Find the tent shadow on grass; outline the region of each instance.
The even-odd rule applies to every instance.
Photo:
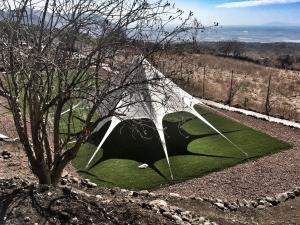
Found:
[[[145,163],[158,174],[166,180],[168,179],[155,165],[156,162],[165,158],[162,145],[158,136],[158,133],[152,121],[147,119],[128,121],[117,126],[103,146],[103,150],[102,157],[92,164],[89,168],[89,170],[95,167],[106,160],[113,159],[122,159],[133,160],[141,163]],[[180,123],[176,122],[164,121],[164,129],[169,157],[182,155],[201,156],[220,158],[238,158],[235,156],[228,156],[224,155],[222,156],[215,154],[207,154],[195,153],[188,151],[187,147],[189,143],[196,139],[219,135],[218,133],[209,131],[205,134],[197,135],[192,135],[188,133],[180,127]],[[91,136],[89,142],[97,146],[100,142],[109,124],[106,124],[101,130]],[[238,130],[228,131],[222,133],[224,134],[238,132]],[[184,122],[194,119],[192,117]],[[135,129],[131,129],[134,125]]]
[[[240,151],[233,146],[213,130],[190,114],[185,112],[181,112],[167,115],[163,121],[165,137],[173,173],[175,180],[171,180],[163,149],[157,132],[153,124],[150,120],[134,120],[125,121],[118,125],[108,138],[99,152],[91,163],[91,167],[86,170],[85,167],[108,127],[109,122],[96,134],[92,135],[88,142],[81,148],[76,159],[72,162],[76,169],[81,173],[83,177],[89,178],[100,185],[107,186],[116,186],[140,190],[158,187],[162,185],[167,185],[171,183],[202,176],[210,172],[216,171],[253,159],[266,155],[275,153],[291,147],[288,143],[277,139],[213,112],[201,107],[197,107],[197,111],[202,115],[242,150]],[[149,165],[149,169],[138,169],[138,165],[145,163]],[[248,153],[247,158],[243,152]],[[132,125],[136,128],[132,130]]]

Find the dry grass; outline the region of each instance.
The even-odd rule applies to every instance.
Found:
[[[161,57],[158,63],[159,68],[167,74],[172,75],[178,78],[177,83],[185,89],[196,96],[203,96],[203,79],[205,80],[204,91],[204,97],[215,101],[228,102],[231,79],[233,75],[233,82],[232,89],[234,94],[231,103],[232,105],[264,113],[267,112],[265,108],[268,85],[269,76],[271,76],[270,96],[269,104],[271,108],[270,115],[298,121],[300,121],[300,73],[296,71],[285,70],[267,67],[249,62],[228,58],[219,57],[210,55],[192,54],[185,54],[183,55],[174,54]]]

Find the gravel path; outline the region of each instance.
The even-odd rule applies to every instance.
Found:
[[[283,125],[272,123],[237,113],[220,110],[215,110],[224,115],[263,132],[267,133],[272,136],[288,142],[292,144],[293,148],[285,151],[242,164],[216,172],[210,174],[202,177],[193,179],[167,187],[162,188],[157,190],[158,193],[166,193],[173,192],[185,196],[196,196],[210,198],[220,198],[230,200],[234,200],[243,198],[248,199],[252,199],[267,196],[271,196],[285,191],[289,191],[296,186],[300,186],[300,130],[295,128],[291,128]]]

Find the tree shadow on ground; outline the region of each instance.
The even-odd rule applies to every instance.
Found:
[[[100,221],[107,218],[105,211],[100,207],[95,204],[91,204],[87,201],[82,201],[77,194],[72,192],[70,188],[62,189],[46,186],[26,185],[20,188],[21,184],[16,188],[14,183],[11,187],[7,186],[5,191],[0,192],[0,224],[26,224],[38,222],[38,224],[71,224],[74,217],[80,217],[80,221],[89,224],[89,219],[96,218]],[[90,208],[91,213],[87,214],[80,214],[87,209]],[[27,217],[29,221],[25,221]]]

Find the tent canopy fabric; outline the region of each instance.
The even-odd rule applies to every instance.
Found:
[[[132,85],[126,93],[123,93],[123,98],[118,103],[114,115],[106,118],[98,123],[93,132],[93,133],[99,131],[107,122],[112,121],[94,153],[87,163],[86,168],[88,168],[97,153],[116,126],[122,121],[136,119],[149,119],[153,121],[157,130],[164,152],[169,169],[171,178],[173,179],[173,175],[170,163],[164,134],[163,123],[163,119],[166,114],[182,111],[191,113],[219,134],[238,149],[238,147],[233,143],[210,123],[195,110],[194,106],[197,104],[202,104],[202,102],[189,94],[176,85],[176,84],[151,65],[147,60],[143,60],[135,77],[137,85]]]

